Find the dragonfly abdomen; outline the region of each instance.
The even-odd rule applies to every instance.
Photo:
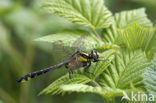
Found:
[[[24,82],[30,80],[30,79],[40,75],[49,71],[50,71],[50,68],[42,70],[32,73],[28,74],[23,77],[21,77],[21,78],[16,81],[18,82]]]
[[[48,72],[55,69],[60,68],[65,65],[72,61],[74,59],[72,58],[71,58],[66,61],[57,65],[50,67],[46,69],[41,70],[33,73],[28,74],[18,79],[17,82],[24,82],[30,80],[32,78],[34,78],[40,75]]]

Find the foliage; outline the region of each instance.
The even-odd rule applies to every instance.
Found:
[[[153,25],[151,21],[147,18],[147,14],[145,12],[145,8],[139,8],[141,9],[136,9],[127,11],[123,11],[119,13],[116,13],[114,17],[114,18],[116,22],[116,26],[119,28],[121,28],[129,26],[135,22],[140,25],[147,27],[152,27]]]
[[[72,79],[69,79],[69,75],[68,74],[64,76],[54,82],[41,92],[40,94],[47,93],[45,94],[49,94],[49,93],[53,95],[56,94],[63,93],[63,92],[60,88],[60,86],[64,84],[79,83],[83,83],[84,84],[89,82],[90,81],[91,81],[89,78],[83,75],[78,74],[72,75]]]
[[[66,18],[73,22],[86,26],[92,29],[93,30],[103,28],[109,27],[109,26],[111,23],[111,13],[104,5],[103,7],[104,3],[103,0],[76,0],[78,1],[72,0],[44,0],[43,2],[43,6],[47,12],[57,14]]]
[[[153,94],[156,100],[156,81],[155,83],[156,79],[156,54],[154,58],[152,61],[152,65],[149,67],[147,69],[143,75],[145,85],[147,90],[149,94]]]
[[[123,91],[119,89],[115,89],[107,87],[102,87],[104,88],[100,87],[95,87],[87,85],[81,84],[72,84],[68,85],[65,85],[61,86],[62,89],[66,91],[69,91],[76,92],[74,91],[79,92],[87,92],[96,93],[104,96],[110,98],[108,97],[117,96],[122,96],[123,94],[122,93]]]
[[[152,23],[147,17],[147,14],[145,12],[145,8],[140,8],[142,9],[137,9],[126,11],[124,11],[117,13],[116,12],[113,18],[113,23],[110,28],[104,29],[103,36],[102,34],[104,42],[109,42],[110,44],[110,42],[114,44],[118,44],[120,45],[122,44],[122,40],[117,30],[118,29],[124,28],[133,24],[134,23],[136,23],[142,26],[151,27],[152,27],[153,24]]]
[[[101,52],[100,57],[105,57],[106,61],[97,63],[92,65],[89,71],[95,74],[95,75],[88,74],[81,70],[75,71],[74,75],[72,75],[72,79],[69,79],[67,74],[64,76],[58,79],[42,91],[40,94],[53,94],[51,95],[62,93],[64,94],[67,91],[72,92],[76,91],[77,92],[90,92],[99,94],[106,98],[108,101],[117,96],[123,96],[122,92],[126,90],[127,94],[129,90],[136,90],[145,92],[146,85],[145,87],[143,80],[143,74],[147,67],[148,67],[152,64],[147,60],[146,56],[150,55],[154,52],[146,52],[150,41],[154,34],[155,29],[152,27],[153,25],[149,19],[148,19],[144,8],[120,12],[115,14],[113,17],[111,14],[106,8],[103,4],[103,0],[95,1],[97,0],[76,0],[78,1],[68,0],[63,1],[61,0],[44,0],[43,5],[44,9],[50,13],[54,14],[58,14],[58,15],[66,18],[72,22],[85,26],[91,29],[91,31],[86,30],[65,30],[55,34],[50,35],[36,39],[36,41],[54,43],[60,40],[63,42],[64,46],[72,47],[74,45],[70,45],[79,38],[86,34],[89,34],[88,38],[85,39],[84,45],[85,49],[91,49],[89,50],[95,49]],[[101,36],[94,30],[99,29],[103,30]]]
[[[156,23],[155,0],[125,0],[123,3],[123,0],[44,0],[40,3],[39,0],[0,0],[0,102],[5,103],[36,103],[41,102],[45,103],[58,102],[70,103],[68,102],[87,103],[103,103],[106,99],[106,103],[121,103],[121,99],[124,91],[129,95],[131,91],[143,93],[147,93],[156,95],[155,88],[156,84],[155,83],[155,59],[154,55],[156,51],[156,32],[154,28]],[[77,39],[81,43],[78,39],[87,34],[88,36],[84,39],[83,46],[83,50],[89,52],[93,49],[97,50],[100,54],[101,59],[106,60],[97,63],[93,63],[89,69],[89,71],[95,74],[95,76],[85,72],[83,68],[74,72],[71,79],[69,79],[69,75],[65,69],[59,69],[48,74],[25,83],[19,84],[14,81],[20,77],[28,73],[50,66],[57,64],[63,54],[57,53],[56,54],[54,46],[58,41],[62,40],[64,46],[69,49],[75,46],[74,43]],[[138,103],[135,101],[123,100],[122,103]],[[77,92],[69,95],[62,96],[58,94],[63,94],[68,93]],[[58,95],[56,96],[41,95],[42,94]],[[40,95],[41,96],[36,96],[40,90]],[[45,87],[51,82],[53,82],[46,88]],[[82,96],[81,92],[85,93]],[[48,15],[44,12],[50,13]],[[54,59],[57,57],[58,61]],[[43,87],[45,90],[41,91]],[[52,51],[54,56],[52,57]],[[140,103],[145,103],[144,101]]]
[[[148,63],[144,53],[140,50],[132,51],[125,50],[121,50],[119,54],[117,55],[116,55],[115,59],[111,65],[110,63],[110,65],[106,71],[102,74],[102,77],[101,77],[99,82],[102,86],[107,87],[123,89],[127,89],[130,88],[130,84],[131,82],[133,83],[135,87],[141,87],[142,85],[142,73],[144,72],[145,68],[149,66],[149,63]],[[137,62],[138,61],[140,62]]]
[[[76,46],[72,44],[78,39],[82,37],[81,36],[89,34],[89,32],[80,30],[65,30],[63,31],[62,31],[58,33],[42,37],[35,40],[35,41],[48,42],[53,43],[59,41],[61,41],[64,45],[65,46],[72,47]],[[100,41],[98,41],[96,37],[92,36],[89,36],[85,38],[83,46],[86,48],[84,49],[90,49],[94,48],[98,46]],[[91,33],[90,35],[92,35]]]
[[[150,43],[152,36],[153,38],[154,30],[156,29],[152,28],[146,28],[142,27],[135,23],[134,24],[126,28],[122,29],[119,30],[119,34],[120,33],[125,45],[127,45],[125,46],[131,50],[137,50],[135,49],[142,48],[144,50],[146,50],[149,44],[149,41]]]

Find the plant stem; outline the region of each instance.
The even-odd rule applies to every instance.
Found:
[[[96,31],[91,29],[94,35],[101,41],[102,41],[101,37],[99,35]]]
[[[97,87],[102,87],[94,80],[90,82],[92,83],[92,84]]]

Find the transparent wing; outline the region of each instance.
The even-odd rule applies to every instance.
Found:
[[[65,46],[63,42],[61,40],[54,43],[53,45],[53,49],[52,54],[54,58],[54,61],[55,59],[56,63],[63,62],[65,60],[70,58],[76,51],[81,50],[83,49],[83,45],[85,42],[85,40],[88,36],[88,34],[86,34],[84,35],[79,38],[74,42],[73,42],[71,47]]]
[[[64,46],[64,45],[62,41],[58,41],[53,44],[52,55],[56,63],[59,63],[64,61],[68,59],[72,56],[72,54],[71,50],[68,50],[71,48]]]
[[[72,47],[74,52],[79,51],[77,50],[82,50],[83,49],[83,45],[85,42],[85,40],[88,36],[88,34],[86,34],[84,35],[79,38],[74,42],[73,41]]]

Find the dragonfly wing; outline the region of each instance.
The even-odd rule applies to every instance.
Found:
[[[53,49],[52,53],[53,51],[52,56],[53,54],[54,59],[56,62],[57,63],[61,62],[67,59],[68,58],[70,58],[73,54],[79,50],[81,50],[83,46],[83,45],[85,42],[85,40],[88,36],[88,34],[86,34],[82,36],[72,43],[71,47],[68,47],[64,45],[63,41],[60,40],[54,43],[53,45]]]
[[[72,46],[74,50],[72,51],[76,51],[75,52],[82,49],[83,46],[85,42],[85,40],[88,36],[88,34],[86,34],[84,35],[79,38],[74,42],[73,42]]]
[[[65,61],[66,59],[71,57],[72,53],[72,52],[68,50],[70,49],[66,49],[70,47],[65,47],[62,41],[61,40],[56,42],[53,44],[53,48],[52,51],[53,49],[52,54],[53,58],[57,64],[58,63]]]

